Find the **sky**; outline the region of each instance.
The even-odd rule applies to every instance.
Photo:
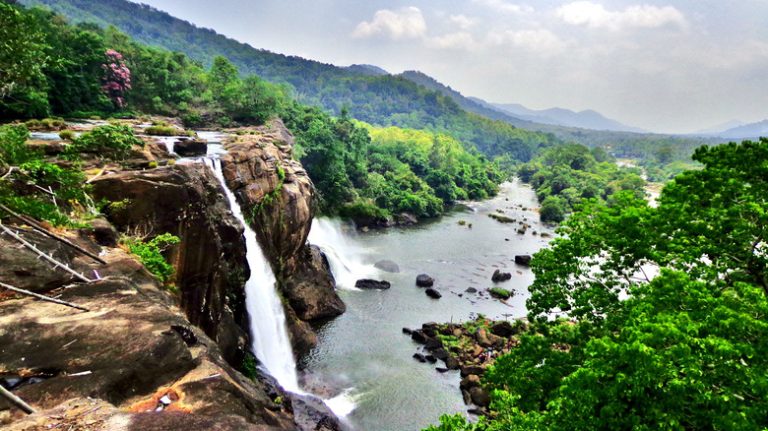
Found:
[[[520,103],[532,109],[559,107],[575,110],[593,109],[626,124],[657,132],[684,133],[700,130],[732,120],[752,122],[768,118],[768,0],[638,0],[542,0],[526,2],[511,0],[216,0],[140,0],[145,3],[258,48],[339,65],[374,64],[396,74],[405,70],[419,70],[465,94],[498,103]]]

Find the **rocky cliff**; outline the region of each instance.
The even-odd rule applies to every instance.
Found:
[[[89,309],[84,311],[27,297],[4,293],[0,300],[0,382],[41,412],[8,425],[12,420],[21,419],[22,414],[0,398],[0,422],[15,430],[62,428],[98,430],[130,430],[149,429],[146,424],[163,424],[162,429],[193,429],[206,423],[216,423],[216,429],[229,430],[252,429],[295,429],[291,407],[278,387],[265,380],[250,380],[235,370],[223,357],[218,345],[201,330],[191,324],[172,296],[132,257],[119,248],[103,247],[94,240],[99,237],[92,229],[66,233],[78,244],[102,255],[108,264],[102,265],[78,253],[62,249],[60,243],[24,228],[13,226],[24,238],[89,277],[102,279],[89,283],[75,283],[70,275],[37,258],[33,252],[6,236],[1,237],[0,259],[4,263],[0,282],[25,286]]]
[[[315,189],[310,179],[300,163],[292,158],[294,138],[280,120],[276,120],[269,124],[231,137],[226,147],[229,153],[222,158],[223,172],[230,189],[234,192],[272,265],[278,281],[280,292],[285,300],[291,335],[295,349],[299,354],[314,345],[316,338],[308,322],[319,319],[337,316],[345,311],[345,306],[336,293],[335,286],[327,261],[321,252],[307,244],[307,238],[315,212]]]

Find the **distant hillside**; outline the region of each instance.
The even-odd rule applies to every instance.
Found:
[[[437,91],[455,101],[459,106],[468,111],[490,118],[507,122],[518,127],[527,128],[532,128],[536,125],[515,116],[510,115],[492,107],[479,103],[474,99],[463,95],[449,86],[443,84],[431,77],[419,71],[406,71],[398,75],[432,90]]]
[[[542,110],[532,110],[520,104],[501,104],[496,103],[488,105],[517,117],[531,122],[588,129],[640,133],[647,133],[642,129],[626,125],[615,120],[610,119],[593,110],[586,110],[578,112],[561,108],[553,108]]]
[[[763,137],[768,136],[768,119],[757,122],[743,125],[731,128],[721,132],[717,133],[717,136],[724,138],[737,140],[742,139]]]
[[[693,135],[716,135],[724,132],[730,129],[746,125],[748,123],[738,120],[731,120],[729,121],[694,132]]]

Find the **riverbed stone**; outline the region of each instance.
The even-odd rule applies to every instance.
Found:
[[[383,271],[391,273],[399,273],[400,271],[398,264],[391,260],[385,260],[387,259],[378,261],[373,266]]]
[[[427,296],[434,299],[438,299],[442,297],[442,294],[441,294],[436,290],[432,288],[427,288],[425,292]]]
[[[504,282],[509,280],[512,278],[512,274],[510,273],[500,271],[502,270],[496,269],[493,274],[491,279],[495,283]]]
[[[501,337],[509,337],[513,335],[517,332],[514,326],[510,322],[506,321],[497,321],[490,326],[491,333]]]
[[[469,389],[469,393],[473,404],[484,407],[490,405],[490,397],[488,393],[482,387],[476,386]]]
[[[183,157],[191,157],[204,156],[207,152],[207,148],[208,146],[207,141],[203,140],[183,138],[174,142],[174,152]]]
[[[361,279],[356,281],[355,286],[357,288],[365,290],[385,290],[390,288],[391,284],[387,281],[381,280],[382,281],[370,279]]]
[[[434,279],[428,275],[426,274],[419,274],[416,279],[416,285],[419,287],[432,287],[434,284]]]
[[[516,255],[514,258],[515,263],[521,266],[525,266],[526,267],[530,266],[530,263],[532,259],[532,255]],[[544,237],[544,234],[542,234],[542,237]]]

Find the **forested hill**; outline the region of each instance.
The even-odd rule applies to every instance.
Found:
[[[22,4],[46,6],[69,17],[76,22],[94,22],[101,25],[112,24],[141,42],[185,53],[207,66],[215,55],[223,55],[229,59],[244,73],[252,73],[272,82],[290,84],[297,100],[305,104],[319,106],[337,115],[346,107],[351,116],[364,122],[382,126],[397,126],[446,132],[462,141],[474,144],[479,150],[491,156],[506,155],[519,160],[528,160],[539,148],[559,142],[553,135],[522,130],[502,121],[494,121],[463,110],[452,98],[424,87],[403,77],[373,73],[370,67],[343,68],[295,57],[282,55],[254,48],[171,16],[156,9],[124,0],[106,0],[95,2],[88,0],[21,0]]]

